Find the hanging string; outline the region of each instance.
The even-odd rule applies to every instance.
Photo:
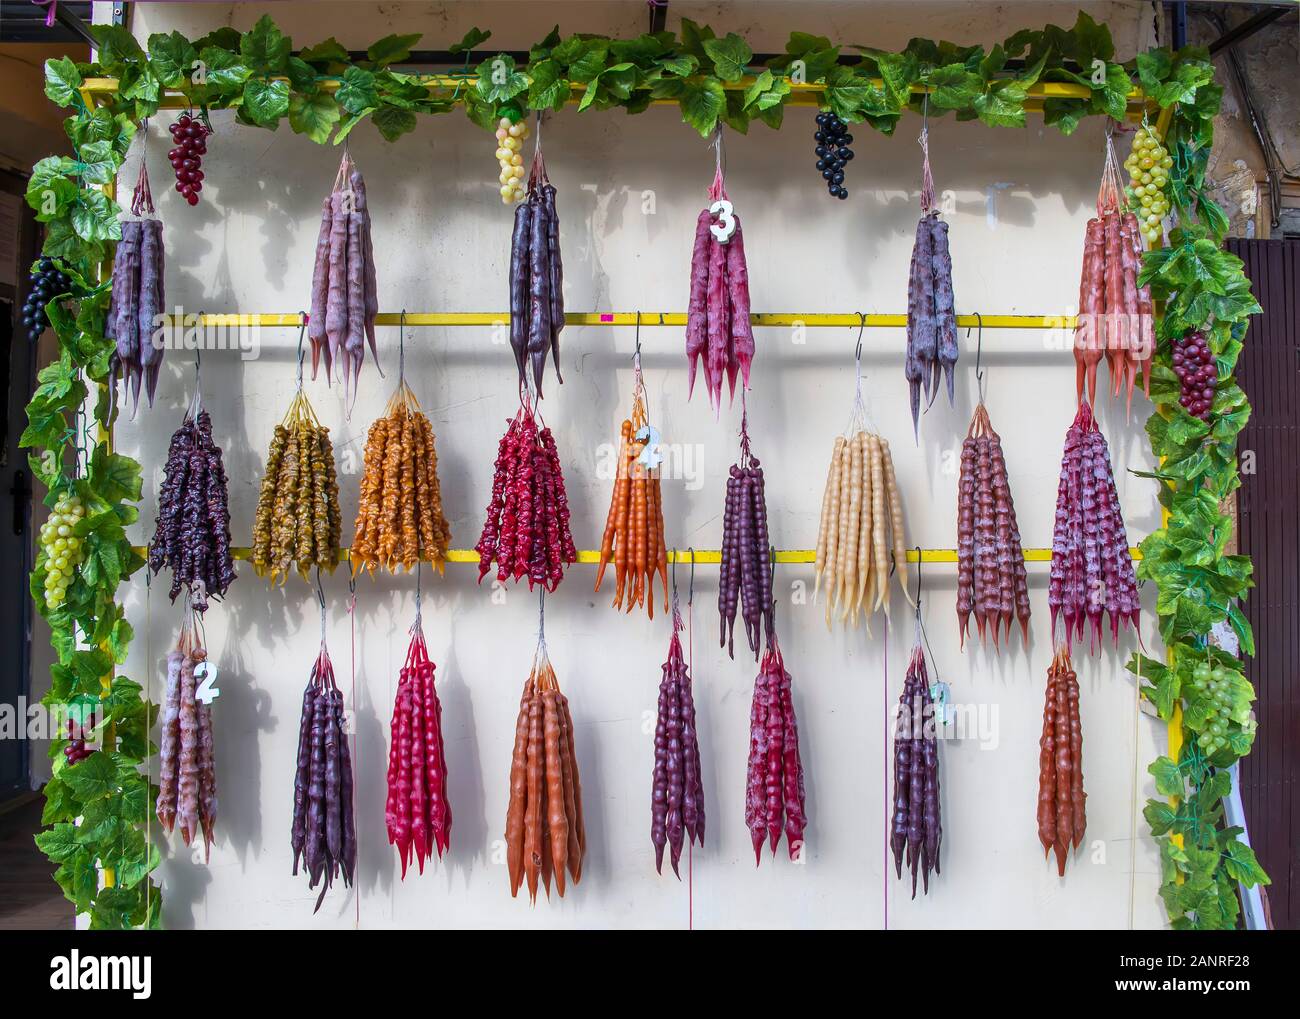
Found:
[[[923,558],[921,548],[918,544],[915,548],[917,556],[915,615],[915,640],[918,644],[923,642],[930,659],[933,676],[932,686],[937,685],[940,681],[939,673],[936,660],[928,641],[928,636],[922,618],[922,562]]]
[[[326,625],[327,621],[326,608],[326,601],[321,578],[320,566],[316,566],[316,584],[320,615],[320,652],[323,657],[326,653]]]
[[[539,659],[544,660],[548,657],[545,636],[545,602],[546,588],[542,584],[539,588],[538,644],[538,653]]]
[[[920,199],[923,213],[928,215],[932,211],[934,203],[934,184],[931,170],[928,145],[928,92],[923,96],[922,127],[918,140],[923,153],[923,173]]]
[[[863,375],[862,370],[863,337],[866,323],[866,314],[858,311],[859,319],[859,327],[856,339],[854,356],[855,366],[855,393],[848,425],[846,427],[845,434],[851,436],[866,427],[868,419],[867,411],[862,390]]]
[[[720,120],[710,143],[714,149],[715,157],[715,176],[708,192],[711,200],[716,201],[727,197],[725,186],[725,168],[726,158],[722,124]]]
[[[416,578],[415,601],[415,619],[409,631],[413,634],[422,629],[422,571],[423,559],[417,560]]]
[[[185,414],[185,420],[196,420],[202,411],[201,380],[201,342],[195,345],[195,357],[194,366],[195,370],[194,385],[194,392]],[[204,312],[199,312],[198,320],[201,324]]]

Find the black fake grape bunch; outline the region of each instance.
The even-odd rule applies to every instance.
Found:
[[[847,130],[848,126],[834,112],[819,112],[816,117],[817,127],[815,134],[817,162],[815,166],[827,183],[829,195],[842,200],[848,198],[848,190],[844,187],[845,165],[855,156],[850,146],[854,138]]]
[[[22,324],[27,331],[29,342],[36,342],[50,323],[46,311],[46,305],[51,299],[70,290],[70,278],[58,268],[48,256],[42,256],[29,275],[31,287],[22,310]]]
[[[176,176],[176,189],[192,207],[198,203],[204,177],[201,167],[202,157],[206,152],[206,139],[212,132],[210,125],[203,119],[184,112],[169,128],[175,147],[167,154]]]

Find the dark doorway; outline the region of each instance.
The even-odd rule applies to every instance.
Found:
[[[25,452],[17,446],[26,423],[25,406],[33,390],[35,349],[15,318],[27,295],[28,271],[37,249],[37,225],[25,201],[26,177],[7,171],[0,171],[0,342],[0,650],[0,710],[13,713],[9,720],[0,719],[4,738],[0,738],[0,802],[29,789],[29,744],[25,738],[26,700],[30,690],[31,607],[26,576],[30,568],[30,473]]]
[[[1253,752],[1241,764],[1242,793],[1251,841],[1273,884],[1265,890],[1274,928],[1300,929],[1300,690],[1300,241],[1231,239],[1227,248],[1242,259],[1263,314],[1251,318],[1238,374],[1254,410],[1239,442],[1243,482],[1239,499],[1240,551],[1253,557],[1256,586],[1244,605],[1255,634],[1257,656],[1247,661],[1247,673],[1258,694],[1258,732]]]

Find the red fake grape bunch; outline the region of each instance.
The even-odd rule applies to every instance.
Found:
[[[1188,334],[1182,342],[1174,344],[1172,356],[1173,369],[1180,379],[1181,391],[1179,402],[1189,414],[1202,420],[1209,421],[1217,382],[1217,367],[1204,332],[1197,330]]]
[[[89,757],[96,749],[87,745],[86,733],[88,729],[93,729],[95,724],[95,717],[92,713],[83,725],[79,725],[72,719],[66,719],[66,729],[68,742],[63,748],[63,753],[68,764],[73,765]]]
[[[176,146],[167,154],[176,176],[176,189],[192,207],[198,203],[204,177],[201,167],[202,157],[206,152],[206,139],[212,132],[211,127],[202,120],[185,113],[169,126],[170,133]]]

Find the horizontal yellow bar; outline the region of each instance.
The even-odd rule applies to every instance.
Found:
[[[694,559],[695,564],[717,564],[721,562],[721,551],[717,549],[703,549],[689,550],[677,549],[668,551],[668,561],[688,564]],[[957,549],[910,549],[907,554],[908,563],[957,563]],[[815,549],[775,550],[775,562],[785,564],[811,564],[815,562]],[[453,563],[476,564],[480,561],[478,551],[471,549],[450,549],[447,554],[447,561]],[[1025,562],[1046,562],[1052,560],[1051,550],[1046,548],[1023,549]],[[599,563],[599,550],[578,550],[578,563],[595,564]],[[250,547],[234,546],[231,551],[235,560],[247,560],[252,556]],[[1130,548],[1130,555],[1135,561],[1142,558],[1140,549]],[[140,546],[133,549],[140,555],[146,555],[145,547]],[[345,558],[349,550],[343,547],[340,552]]]
[[[752,325],[766,327],[821,327],[850,328],[862,325],[868,328],[904,328],[908,320],[905,314],[812,313],[754,313],[750,316]],[[395,312],[379,313],[376,318],[376,325],[423,327],[484,326],[509,323],[510,313],[495,312],[405,313]],[[636,326],[639,318],[641,327],[685,327],[688,315],[681,312],[574,312],[565,314],[566,324],[576,326]],[[1071,315],[988,315],[964,314],[956,316],[957,325],[964,328],[981,326],[992,329],[1074,329],[1077,319]],[[206,326],[236,326],[295,327],[302,324],[302,313],[204,313],[199,316],[199,324]],[[168,324],[181,324],[175,316],[168,316]]]
[[[1028,87],[1027,94],[1032,103],[1026,102],[1026,108],[1041,108],[1042,101],[1049,98],[1088,99],[1093,92],[1086,86],[1069,83],[1041,82]],[[469,75],[441,74],[411,75],[415,80],[426,87],[451,91],[475,87],[477,72]],[[790,103],[794,105],[819,105],[826,90],[823,83],[792,83]],[[90,106],[94,96],[116,93],[118,86],[117,78],[93,78],[84,80],[80,90]],[[181,92],[167,89],[160,104],[164,108],[185,108],[191,104]],[[748,75],[735,82],[722,83],[725,91],[745,91],[754,83],[754,77]],[[1129,92],[1128,103],[1140,109],[1145,103],[1145,96],[1141,89],[1135,86]],[[583,83],[570,82],[570,103],[577,103],[587,88]],[[320,82],[322,91],[333,93],[341,86],[341,81],[331,79]],[[934,92],[930,86],[914,84],[910,90],[917,95]],[[677,105],[677,99],[653,99],[654,105]],[[881,79],[875,78],[870,81],[877,87],[883,86]],[[453,96],[435,95],[437,99],[449,99]]]

